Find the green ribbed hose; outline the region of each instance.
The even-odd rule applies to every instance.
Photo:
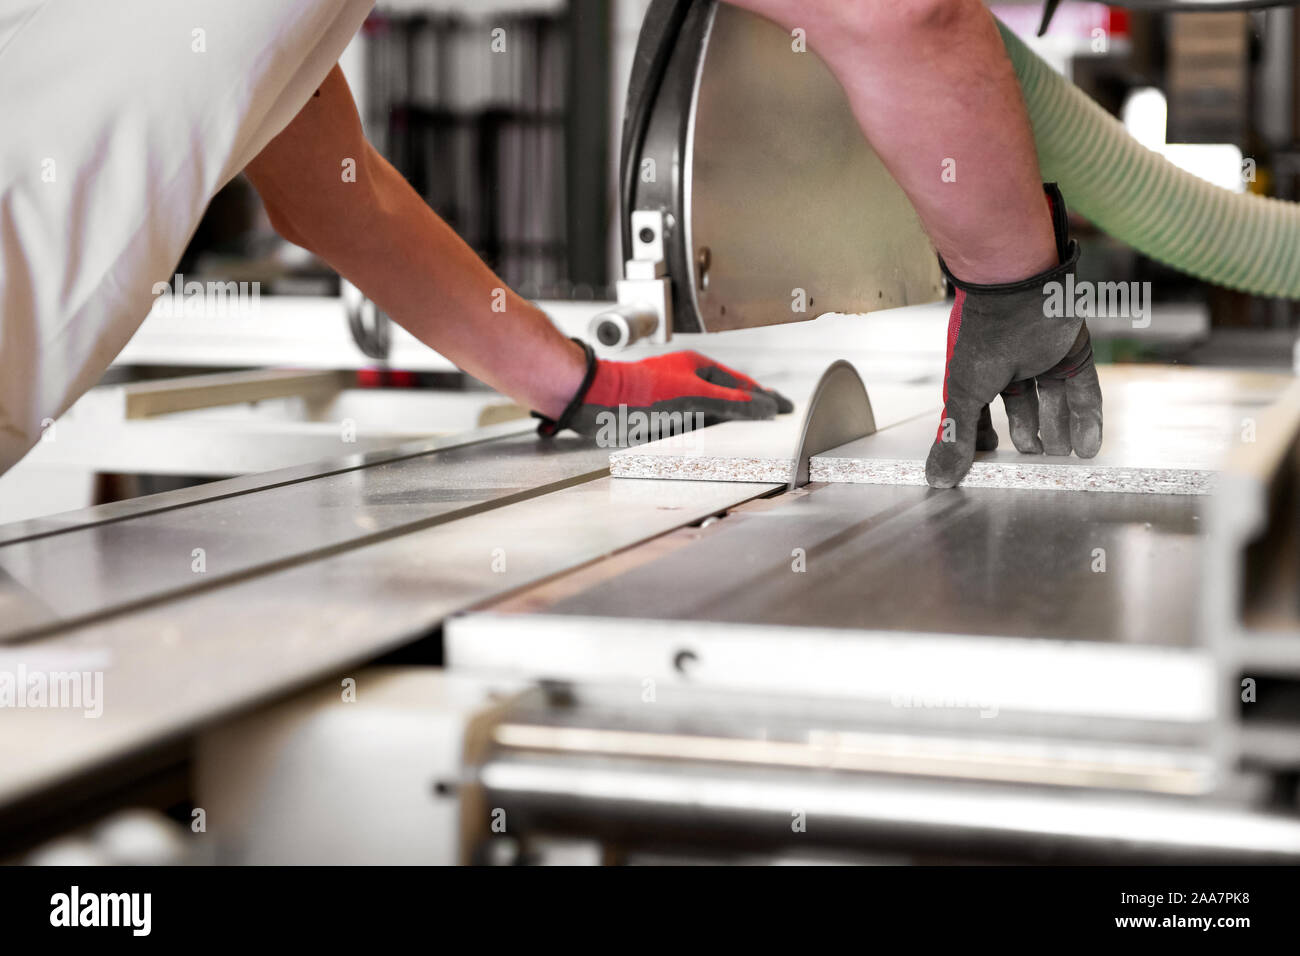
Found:
[[[1020,82],[1032,124],[1043,178],[1058,182],[1069,205],[1105,231],[1149,256],[1208,282],[1263,296],[1300,298],[1300,205],[1251,194],[1229,192],[1186,172],[1131,138],[1122,124],[1030,50],[1010,29],[1000,22],[998,26]]]

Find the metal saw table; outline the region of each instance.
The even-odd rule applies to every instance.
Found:
[[[1001,858],[1095,859],[1120,839],[1136,859],[1300,859],[1300,823],[1269,809],[1300,756],[1277,732],[1243,748],[1220,698],[1224,680],[1235,684],[1204,625],[1213,498],[811,484],[791,492],[781,484],[609,479],[606,450],[572,437],[545,443],[517,422],[442,441],[202,487],[5,528],[0,536],[3,618],[0,668],[104,673],[104,714],[93,720],[72,709],[6,709],[0,728],[0,826],[9,845],[172,761],[186,762],[233,722],[269,731],[285,698],[325,677],[356,674],[391,650],[422,640],[444,646],[447,669],[426,672],[425,700],[452,686],[509,688],[470,709],[451,760],[464,814],[481,798],[514,808],[525,832],[578,831],[628,846],[692,840],[772,848],[773,792],[837,811],[819,847]],[[979,817],[1009,800],[1039,807],[1033,832]],[[1200,824],[1154,844],[1129,832],[1152,819],[1192,819]],[[652,780],[678,794],[647,806],[617,795]],[[1114,828],[1080,835],[1069,828],[1081,801]],[[1126,572],[1092,574],[1086,554],[1097,541]],[[767,807],[728,810],[727,781]],[[908,818],[909,787],[928,814],[949,808],[952,818]],[[471,854],[478,837],[461,836],[458,853]],[[244,781],[255,760],[224,776]]]

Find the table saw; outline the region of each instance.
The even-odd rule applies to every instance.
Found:
[[[1253,423],[1253,436],[1215,457],[1212,484],[1187,493],[972,487],[938,493],[914,484],[814,480],[816,458],[912,419],[888,414],[889,394],[937,394],[943,349],[893,379],[853,337],[905,313],[859,314],[904,306],[943,312],[938,271],[912,211],[850,122],[841,98],[814,57],[736,73],[736,60],[787,38],[732,8],[683,3],[681,20],[647,21],[630,98],[622,214],[630,256],[618,302],[591,308],[589,334],[603,349],[683,347],[705,332],[730,331],[700,348],[779,333],[850,362],[819,382],[790,342],[774,357],[801,406],[792,437],[786,468],[762,478],[612,477],[609,449],[569,434],[544,441],[523,421],[0,527],[0,673],[44,675],[49,685],[102,675],[102,709],[14,705],[0,721],[0,853],[15,859],[122,806],[192,807],[191,843],[217,862],[630,862],[694,859],[908,862],[1300,862],[1296,780],[1300,765],[1300,395],[1291,376],[1189,369],[1216,414]],[[794,208],[765,183],[793,162],[815,204]],[[789,326],[792,288],[805,291],[809,314],[850,313]],[[779,109],[744,108],[748,81]],[[830,135],[842,148],[838,162],[808,145]],[[1133,368],[1127,374],[1157,383],[1179,371]],[[721,428],[688,436],[707,455]],[[771,243],[774,216],[792,241]]]

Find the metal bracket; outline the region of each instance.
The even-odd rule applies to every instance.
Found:
[[[853,365],[844,360],[837,360],[829,366],[820,379],[809,402],[796,451],[794,475],[787,490],[791,491],[809,483],[810,457],[876,432],[874,416],[866,388]]]
[[[616,283],[618,307],[594,316],[589,325],[588,336],[604,346],[618,348],[626,347],[643,338],[662,345],[672,337],[672,289],[664,254],[664,216],[662,212],[650,210],[636,210],[631,213],[633,257],[625,262],[625,277]]]

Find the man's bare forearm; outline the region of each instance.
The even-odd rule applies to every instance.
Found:
[[[318,255],[358,287],[399,324],[468,373],[535,410],[556,418],[580,385],[585,366],[582,351],[560,334],[542,312],[506,287],[455,232],[432,211],[401,176],[364,138],[350,91],[336,66],[313,99],[245,170],[267,206],[273,225],[286,238]]]
[[[841,84],[864,134],[910,199],[938,251],[956,275],[974,284],[1018,281],[1057,264],[1052,224],[1044,198],[1033,137],[1019,85],[992,16],[981,0],[729,0],[734,4],[772,18],[788,29],[801,28]]]

